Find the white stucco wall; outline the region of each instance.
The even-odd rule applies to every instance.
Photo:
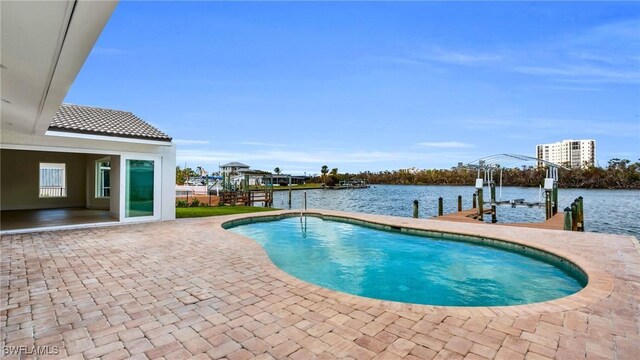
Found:
[[[85,207],[86,161],[86,155],[78,153],[58,153],[34,151],[22,151],[1,149],[0,154],[1,175],[0,190],[0,210],[42,209],[73,207]],[[40,198],[40,163],[58,163],[65,164],[66,196],[44,198]]]
[[[130,157],[135,159],[136,155],[141,156],[158,156],[161,160],[160,168],[161,173],[160,182],[161,189],[159,199],[161,203],[159,216],[161,220],[170,220],[175,219],[175,183],[176,149],[175,144],[161,145],[118,141],[72,138],[43,135],[28,135],[3,128],[2,132],[0,149],[16,149],[40,151],[48,151],[119,156],[125,158]],[[116,187],[118,183],[122,185],[122,181],[115,181],[116,175],[122,179],[125,177],[119,175],[124,172],[114,169],[112,165],[112,187]],[[112,196],[111,202],[120,200],[113,194],[118,193],[117,189],[112,189]],[[86,190],[84,176],[87,170],[83,169],[83,194]],[[2,172],[9,170],[2,163]],[[111,212],[116,211],[111,204]],[[117,162],[112,158],[112,164]]]

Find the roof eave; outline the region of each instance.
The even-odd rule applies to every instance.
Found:
[[[109,141],[122,142],[137,143],[153,145],[168,146],[173,146],[172,138],[161,139],[163,138],[156,138],[139,136],[135,136],[119,134],[109,134],[81,131],[70,131],[63,129],[51,128],[44,134],[48,136],[53,136],[75,138],[89,140]]]

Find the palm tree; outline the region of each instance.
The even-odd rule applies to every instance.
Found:
[[[326,186],[326,175],[329,171],[328,167],[327,165],[323,165],[321,169],[322,176],[323,182]]]

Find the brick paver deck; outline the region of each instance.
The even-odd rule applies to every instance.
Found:
[[[299,281],[275,267],[256,242],[221,229],[220,223],[235,217],[203,218],[124,226],[3,236],[1,242],[1,299],[2,349],[19,346],[45,346],[60,353],[49,358],[156,359],[202,358],[259,359],[277,358],[306,359],[318,358],[391,359],[478,359],[487,358],[510,359],[640,359],[640,254],[632,237],[378,216],[349,214],[354,217],[389,224],[488,236],[535,246],[571,259],[589,274],[589,285],[579,293],[557,300],[539,304],[505,307],[454,308],[392,303],[342,294]],[[337,216],[345,213],[323,211]]]

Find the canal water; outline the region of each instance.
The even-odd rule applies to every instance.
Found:
[[[463,195],[463,209],[471,208],[474,190],[473,186],[432,186],[410,185],[373,185],[367,189],[337,190],[307,190],[307,207],[311,208],[335,210],[397,216],[412,217],[413,201],[417,199],[419,203],[419,217],[424,218],[436,216],[438,198],[443,197],[445,214],[457,211],[457,195]],[[640,190],[564,189],[559,189],[559,211],[569,206],[573,200],[583,195],[586,231],[640,236]],[[531,208],[521,207],[513,208],[504,205],[496,207],[498,222],[539,222],[544,220],[544,206]],[[539,188],[503,187],[501,197],[499,188],[496,188],[496,197],[503,200],[524,199],[528,202],[537,202],[539,198]],[[274,196],[274,207],[288,209],[288,191],[275,191]],[[299,209],[302,205],[303,191],[292,191],[292,208]],[[485,201],[489,201],[489,190],[485,188]],[[544,190],[541,200],[544,204]]]

